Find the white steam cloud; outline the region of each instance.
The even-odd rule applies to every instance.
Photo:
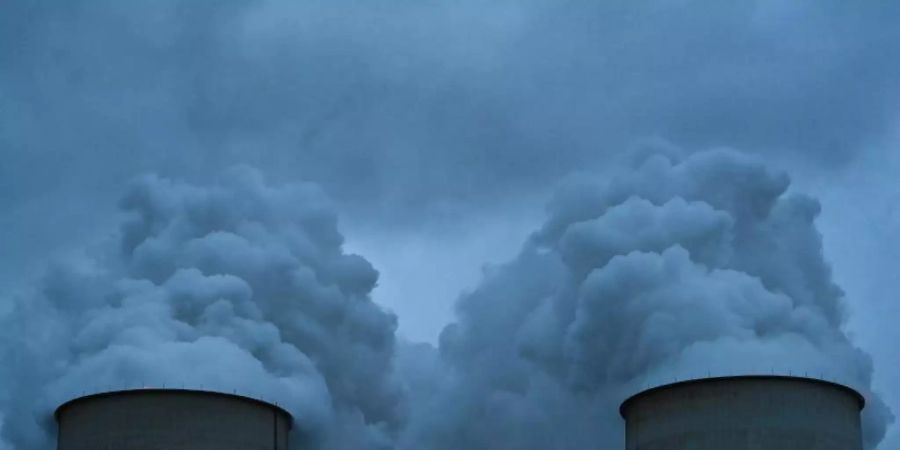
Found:
[[[53,448],[52,410],[58,403],[81,392],[139,385],[180,385],[237,391],[278,401],[297,417],[296,447],[317,449],[496,450],[622,448],[618,402],[638,388],[680,377],[777,371],[823,375],[853,385],[868,396],[864,422],[867,449],[878,444],[893,417],[871,387],[872,361],[845,335],[843,293],[833,282],[815,223],[820,206],[814,199],[789,191],[789,177],[735,151],[717,150],[682,156],[678,149],[654,144],[634,153],[632,161],[612,176],[577,180],[565,185],[550,204],[548,219],[511,262],[486,269],[482,282],[458,302],[458,320],[443,331],[439,348],[395,342],[396,318],[370,301],[378,274],[364,258],[344,253],[334,209],[315,186],[300,184],[272,187],[251,169],[235,168],[207,188],[151,177],[137,181],[120,203],[126,215],[118,233],[76,258],[54,264],[32,290],[18,295],[2,318],[2,437],[9,448],[41,450]]]
[[[396,318],[371,302],[368,295],[377,281],[377,272],[361,256],[344,254],[333,208],[318,189],[309,185],[267,186],[258,173],[242,167],[231,171],[212,187],[196,187],[150,176],[138,181],[121,201],[127,216],[118,236],[92,250],[88,256],[53,266],[33,292],[19,297],[2,325],[4,439],[16,449],[53,449],[51,411],[59,402],[81,392],[143,385],[200,387],[238,392],[275,400],[295,414],[300,431],[295,441],[318,448],[379,448],[399,417],[398,387],[389,379]]]
[[[549,207],[549,218],[511,263],[489,269],[480,287],[460,298],[457,323],[446,327],[441,337],[439,363],[448,381],[421,390],[424,399],[409,430],[405,448],[561,449],[622,448],[618,402],[643,386],[670,381],[675,377],[778,372],[831,377],[852,385],[866,393],[869,403],[863,416],[867,448],[879,443],[892,416],[880,399],[870,392],[872,365],[869,357],[852,344],[842,329],[845,319],[841,290],[833,283],[815,224],[820,205],[812,198],[789,192],[788,176],[768,169],[759,161],[733,151],[717,150],[681,157],[678,150],[656,143],[635,151],[631,165],[610,178],[574,181],[560,191]]]

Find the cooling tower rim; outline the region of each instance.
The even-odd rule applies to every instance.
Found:
[[[676,387],[688,385],[701,384],[709,382],[737,380],[783,380],[800,381],[832,387],[850,394],[857,400],[860,410],[864,409],[866,402],[865,397],[857,390],[847,385],[818,378],[786,375],[773,375],[742,375],[722,376],[690,379],[664,384],[646,389],[631,395],[622,402],[619,408],[620,415],[625,419],[625,411],[630,404],[637,399],[648,394]]]
[[[253,397],[239,394],[213,390],[182,388],[170,388],[146,387],[142,388],[121,389],[98,392],[80,396],[70,399],[60,404],[54,411],[54,417],[57,423],[63,410],[75,404],[94,399],[123,395],[163,393],[194,394],[223,397],[265,406],[283,414],[288,418],[288,423],[292,424],[294,420],[293,415],[287,410],[279,405],[268,401]]]

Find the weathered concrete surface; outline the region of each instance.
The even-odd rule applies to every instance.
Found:
[[[96,450],[100,449],[139,450],[287,450],[292,419],[287,412],[271,404],[245,397],[219,393],[185,390],[140,389],[92,395],[73,400],[60,406],[56,413],[59,429],[58,450]]]
[[[654,388],[635,395],[624,402],[620,410],[626,421],[626,450],[862,450],[860,412],[864,404],[863,398],[852,389],[832,383],[804,378],[775,376],[746,376],[693,380]]]

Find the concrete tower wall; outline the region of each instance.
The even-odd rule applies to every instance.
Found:
[[[141,389],[97,394],[79,398],[64,404],[57,409],[56,416],[59,427],[58,450],[97,450],[101,449],[138,450],[286,450],[292,421],[290,414],[275,405],[242,396],[210,392],[183,390]]]
[[[863,396],[850,388],[825,381],[793,377],[767,376],[743,376],[688,381],[654,388],[631,397],[622,404],[621,412],[626,421],[626,450],[862,450],[860,411],[864,405]]]

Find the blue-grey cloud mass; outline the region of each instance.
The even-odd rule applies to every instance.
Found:
[[[439,349],[443,371],[450,380],[426,391],[427,405],[412,422],[414,437],[408,448],[421,448],[420,438],[433,448],[560,448],[623,447],[617,406],[628,392],[679,378],[777,371],[821,376],[855,386],[870,398],[863,419],[866,448],[875,448],[894,417],[878,395],[871,392],[872,362],[843,332],[846,319],[843,291],[832,281],[831,269],[823,259],[821,239],[814,222],[819,213],[820,203],[806,195],[790,192],[788,176],[765,167],[760,160],[727,150],[696,153],[683,159],[669,148],[637,158],[631,168],[603,179],[579,180],[562,189],[550,204],[548,220],[530,238],[516,258],[489,271],[477,288],[459,299],[457,322],[442,330]]]
[[[296,415],[302,440],[322,448],[376,448],[401,415],[400,386],[390,377],[396,317],[370,301],[369,295],[379,274],[363,257],[344,253],[333,207],[316,186],[307,185],[268,186],[257,171],[236,167],[210,187],[198,187],[155,177],[139,179],[122,199],[121,207],[126,214],[116,235],[76,258],[54,264],[33,289],[16,298],[3,323],[2,368],[4,435],[13,448],[53,448],[51,414],[56,405],[80,392],[139,386],[182,385],[186,387],[241,391],[282,403]]]
[[[775,369],[819,373],[855,385],[870,397],[865,419],[867,448],[900,447],[890,410],[900,410],[896,318],[897,188],[900,98],[900,6],[889,2],[781,1],[722,2],[679,0],[614,1],[250,0],[215,1],[10,0],[0,4],[0,197],[1,445],[25,450],[52,448],[52,405],[72,393],[134,383],[199,383],[276,398],[303,419],[303,443],[326,449],[361,448],[589,448],[618,445],[621,431],[615,404],[623,394],[654,380],[716,372],[769,370],[745,363],[762,359]]]

